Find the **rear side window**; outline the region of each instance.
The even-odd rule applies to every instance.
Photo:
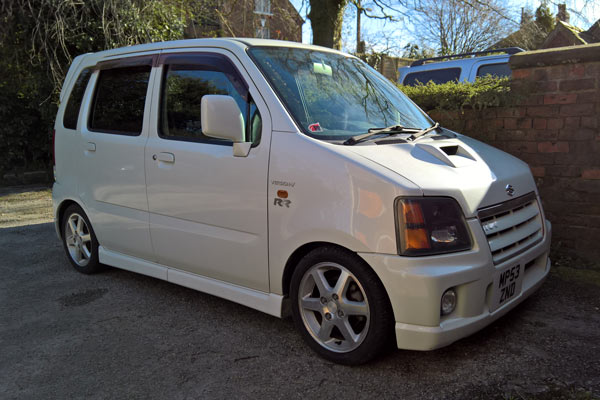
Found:
[[[88,125],[90,130],[118,134],[136,136],[140,134],[142,129],[145,102],[151,66],[138,66],[100,70],[94,97],[93,106]]]
[[[439,69],[435,70],[425,71],[410,73],[405,77],[403,84],[408,85],[414,86],[419,83],[426,84],[430,81],[432,81],[436,84],[440,84],[445,83],[451,81],[458,81],[460,77],[461,68],[448,68],[444,69]]]
[[[72,89],[68,99],[63,118],[63,126],[68,129],[76,129],[80,109],[83,98],[91,73],[91,69],[87,68],[82,71],[76,81]]]
[[[508,63],[498,63],[496,64],[489,64],[480,66],[477,71],[477,76],[479,77],[487,75],[490,75],[498,77],[511,77],[511,70]]]

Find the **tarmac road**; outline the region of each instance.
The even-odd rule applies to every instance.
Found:
[[[400,398],[404,399],[523,398],[549,399],[562,398],[592,399],[600,395],[600,286],[590,280],[568,279],[554,271],[541,290],[506,316],[477,334],[440,350],[429,352],[391,350],[375,362],[359,367],[349,367],[332,364],[316,356],[295,332],[291,319],[278,319],[231,302],[155,279],[116,269],[90,276],[79,274],[69,265],[51,222],[20,220],[20,225],[0,229],[0,398],[64,399],[69,398],[322,398]]]

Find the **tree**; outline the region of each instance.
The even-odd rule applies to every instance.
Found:
[[[555,21],[546,2],[543,2],[535,11],[535,20],[530,10],[523,9],[520,28],[516,31],[491,46],[495,48],[518,47],[528,50],[534,50],[539,48],[545,40],[550,32],[554,29]]]
[[[535,14],[535,20],[536,24],[543,32],[547,33],[551,32],[554,28],[555,24],[555,19],[553,15],[548,6],[548,1],[542,1],[542,4],[536,9]]]
[[[410,43],[403,47],[402,58],[418,59],[429,58],[434,57],[434,50],[426,47],[421,47],[416,44]]]
[[[514,26],[507,18],[508,12],[498,0],[492,0],[473,2],[468,2],[464,0],[447,0],[443,1],[431,0],[421,0],[416,6],[414,11],[415,17],[413,24],[416,28],[415,36],[422,43],[434,45],[438,55],[449,55],[483,50],[507,35]]]
[[[0,160],[0,173],[7,169],[21,168],[25,169],[46,167],[50,158],[49,133],[56,114],[59,92],[66,72],[73,58],[79,54],[141,43],[182,38],[185,25],[190,12],[187,3],[181,0],[4,0],[0,4],[0,107],[0,150],[4,156]]]
[[[310,10],[307,16],[310,20],[313,33],[313,44],[337,49],[341,49],[341,36],[343,17],[344,12],[349,0],[309,0],[310,6]]]
[[[362,14],[368,18],[381,19],[392,21],[397,20],[396,14],[406,14],[406,12],[397,7],[402,5],[407,0],[372,0],[368,1],[354,0],[309,0],[310,9],[307,15],[311,22],[311,26],[313,33],[313,44],[337,49],[341,49],[342,42],[341,37],[344,12],[348,4],[352,4],[356,9],[358,19]]]

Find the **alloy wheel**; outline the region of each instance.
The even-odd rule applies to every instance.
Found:
[[[90,231],[83,217],[76,213],[71,214],[67,220],[65,228],[65,240],[68,251],[71,258],[76,264],[82,267],[86,266],[89,262],[92,255],[92,240]]]
[[[315,265],[308,269],[300,283],[298,295],[298,303],[300,312],[304,325],[317,343],[329,350],[340,353],[350,352],[358,348],[368,334],[370,314],[368,301],[365,291],[359,281],[348,269],[336,263],[324,262]]]

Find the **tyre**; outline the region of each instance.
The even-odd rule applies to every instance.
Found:
[[[86,274],[91,274],[101,270],[103,266],[99,263],[98,252],[98,242],[88,218],[80,206],[73,204],[66,209],[61,223],[63,247],[70,262],[75,269],[80,272]]]
[[[393,313],[385,289],[377,276],[365,262],[350,252],[334,247],[322,247],[314,250],[301,259],[292,276],[290,291],[294,323],[310,347],[325,359],[341,364],[356,365],[364,363],[374,358],[386,347],[393,332]]]

